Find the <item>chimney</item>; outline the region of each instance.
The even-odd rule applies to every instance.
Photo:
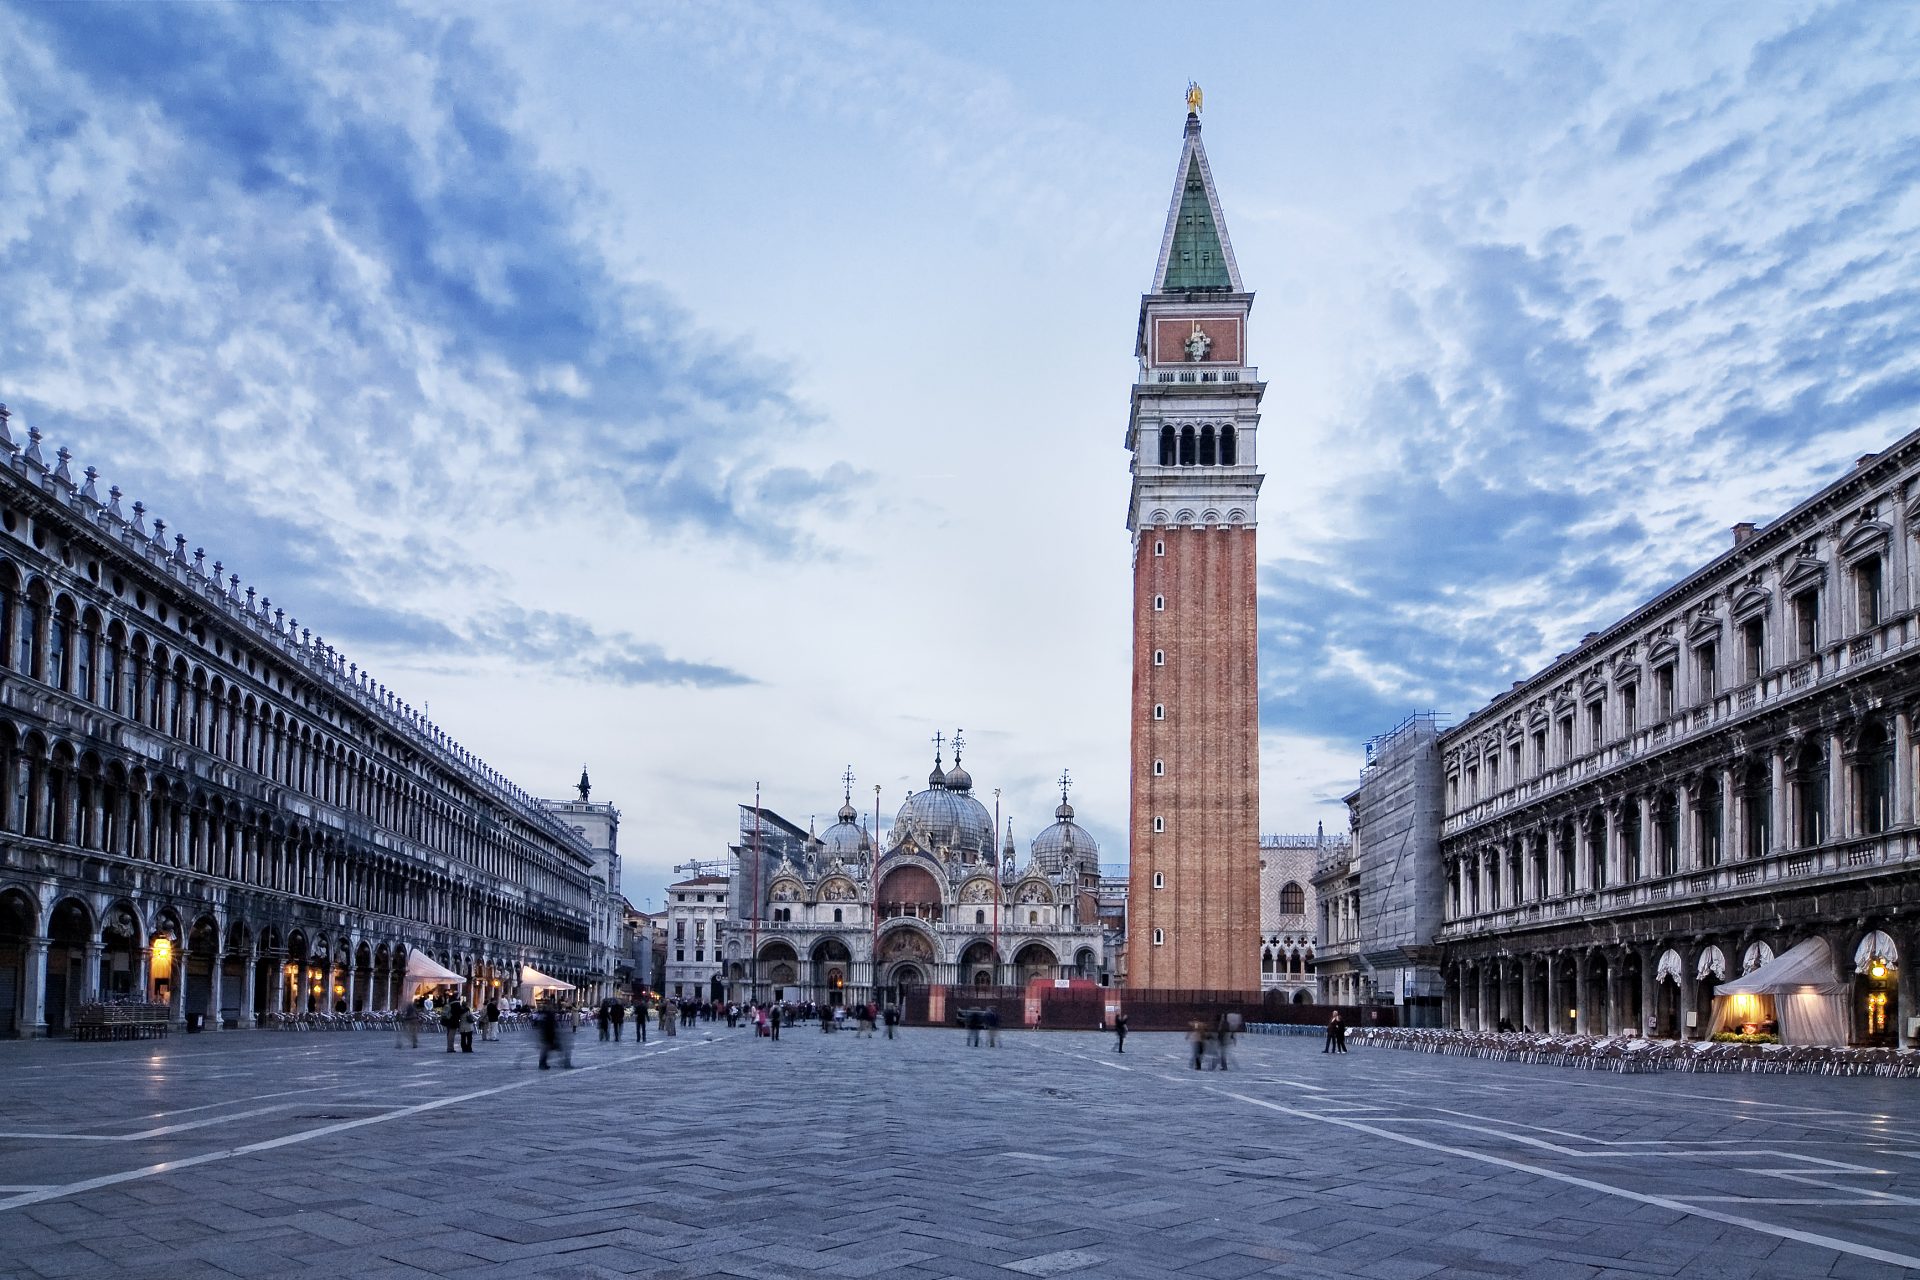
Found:
[[[1752,522],[1741,522],[1732,525],[1733,546],[1737,548],[1743,545],[1757,533],[1757,526]]]

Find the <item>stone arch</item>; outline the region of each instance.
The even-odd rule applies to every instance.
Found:
[[[40,936],[40,902],[22,886],[9,885],[0,888],[0,1038],[26,1034],[29,1011],[27,951],[30,940]]]
[[[1059,977],[1060,963],[1050,946],[1040,942],[1028,942],[1013,955],[1013,966],[1020,985],[1024,987],[1028,982],[1037,978],[1050,979]]]

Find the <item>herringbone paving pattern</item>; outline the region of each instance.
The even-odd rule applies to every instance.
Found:
[[[344,1276],[1125,1277],[1776,1277],[1920,1275],[1920,1092],[1912,1082],[1778,1077],[1609,1076],[1378,1051],[1327,1057],[1308,1039],[1245,1039],[1228,1073],[1193,1073],[1176,1037],[1134,1035],[1124,1057],[1094,1033],[1012,1033],[999,1050],[967,1048],[961,1033],[912,1029],[893,1042],[793,1028],[777,1044],[706,1025],[645,1046],[580,1041],[575,1070],[535,1071],[524,1040],[449,1057],[428,1041],[408,1052],[373,1034],[232,1033],[151,1044],[0,1044],[6,1115],[0,1135],[0,1276]]]

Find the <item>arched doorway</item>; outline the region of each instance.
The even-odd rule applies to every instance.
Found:
[[[986,988],[995,985],[996,969],[995,954],[990,943],[984,940],[977,940],[966,947],[961,956],[959,969],[962,983],[977,988]]]
[[[850,950],[842,940],[834,938],[825,940],[815,947],[812,957],[813,965],[814,1001],[835,1008],[845,1003],[847,996],[846,990],[852,962]]]
[[[1075,977],[1087,980],[1096,980],[1098,976],[1098,959],[1092,949],[1083,947],[1075,955]]]
[[[780,1001],[791,999],[796,994],[793,990],[799,979],[798,958],[792,946],[785,942],[771,942],[762,947],[759,958],[760,981],[756,985],[754,999]]]
[[[1854,953],[1853,1012],[1853,1034],[1855,1043],[1875,1047],[1893,1047],[1897,1041],[1900,1013],[1898,996],[1899,952],[1894,940],[1884,931],[1875,930],[1861,939]]]
[[[45,984],[44,1017],[49,1036],[65,1031],[86,994],[85,979],[86,949],[92,934],[92,916],[80,900],[68,897],[56,905],[48,924],[49,946]]]
[[[1719,983],[1732,975],[1731,964],[1726,954],[1719,946],[1708,944],[1701,952],[1696,965],[1696,985],[1694,1005],[1695,1024],[1703,1036],[1711,1023],[1714,998]]]
[[[210,917],[202,917],[193,924],[188,936],[186,962],[186,997],[185,1012],[191,1020],[196,1014],[211,1022],[220,1012],[212,1007],[214,991],[214,970],[219,961],[221,941],[217,923]]]
[[[886,966],[885,991],[887,997],[904,1005],[909,992],[923,990],[928,984],[933,967],[935,952],[931,939],[914,926],[898,927],[883,935],[880,941],[879,963]]]
[[[0,894],[0,1037],[17,1037],[25,1032],[27,993],[26,955],[28,940],[37,934],[38,905],[24,892],[10,889]]]
[[[1649,1012],[1648,1029],[1655,1038],[1676,1039],[1680,1033],[1681,1011],[1683,1003],[1683,962],[1677,951],[1670,948],[1662,953],[1657,961],[1654,1008]]]
[[[101,934],[101,973],[99,977],[99,989],[104,995],[126,999],[134,994],[139,984],[137,954],[142,942],[142,929],[138,918],[131,906],[123,902],[108,910]]]
[[[1013,956],[1013,964],[1020,986],[1024,987],[1034,979],[1053,979],[1058,977],[1059,964],[1056,956],[1047,946],[1036,942],[1024,946]]]

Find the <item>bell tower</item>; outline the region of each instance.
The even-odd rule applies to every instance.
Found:
[[[1151,291],[1142,297],[1136,340],[1138,365],[1126,438],[1133,473],[1127,524],[1133,541],[1134,621],[1127,982],[1136,987],[1255,991],[1259,990],[1259,812],[1256,517],[1259,407],[1265,387],[1247,360],[1247,326],[1253,295],[1243,288],[1201,136],[1199,89],[1190,85],[1183,143]]]

